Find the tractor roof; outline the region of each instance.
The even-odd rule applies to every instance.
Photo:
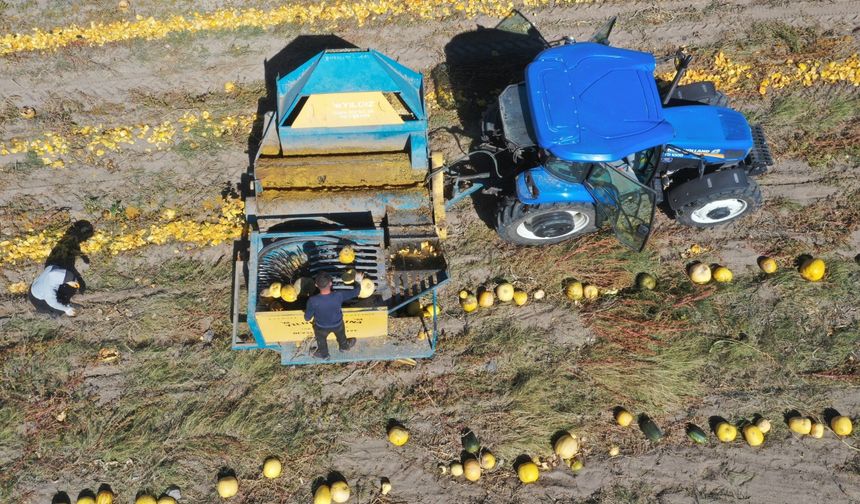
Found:
[[[667,143],[674,137],[673,127],[664,119],[662,106],[654,78],[655,60],[651,54],[611,47],[595,43],[574,43],[544,50],[528,67],[526,73],[526,84],[529,110],[533,119],[535,134],[540,147],[547,149],[560,158],[572,161],[613,161],[644,149]]]

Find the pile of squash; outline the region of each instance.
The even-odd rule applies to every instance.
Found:
[[[716,264],[710,265],[696,261],[687,266],[687,275],[694,284],[701,285],[709,284],[712,280],[721,283],[729,283],[733,281],[734,277],[732,272],[728,267]],[[826,263],[823,259],[805,255],[798,259],[798,272],[803,279],[812,282],[819,282],[825,277],[827,269]],[[757,264],[765,275],[772,275],[779,270],[778,262],[773,257],[763,256],[757,259]]]
[[[512,303],[517,306],[523,306],[527,304],[529,300],[529,294],[523,289],[514,287],[510,282],[504,281],[496,285],[495,288],[481,287],[477,289],[477,294],[467,289],[462,289],[459,293],[459,299],[460,305],[464,312],[469,313],[474,312],[480,308],[490,308],[498,301],[501,303]],[[537,290],[532,295],[533,299],[540,300],[544,298],[545,294],[543,290]]]
[[[490,449],[482,446],[477,436],[473,431],[466,429],[461,438],[463,449],[462,457],[447,464],[440,464],[439,469],[441,474],[449,474],[456,478],[463,476],[467,480],[471,482],[477,482],[482,476],[484,471],[491,471],[495,469],[497,465],[496,457]]]
[[[721,417],[717,416],[711,418],[711,426],[714,434],[721,443],[730,443],[736,440],[740,428],[743,438],[750,447],[759,447],[765,442],[765,437],[771,430],[772,426],[770,421],[760,415],[755,415],[752,420],[743,419],[733,424]],[[813,418],[794,412],[786,421],[788,427],[792,432],[801,436],[809,435],[814,438],[822,438],[825,433],[825,424]],[[853,423],[850,417],[837,414],[831,415],[829,422],[830,429],[840,438],[851,435],[853,431]],[[654,442],[659,441],[664,436],[660,430],[646,414],[639,414],[639,424],[640,428],[648,439]],[[708,436],[705,430],[692,423],[688,423],[685,431],[689,439],[698,444],[708,444]],[[623,427],[627,427],[632,424],[634,418],[632,414],[622,407],[617,407],[614,414],[614,418],[617,424]]]

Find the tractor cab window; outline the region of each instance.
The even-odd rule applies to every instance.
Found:
[[[577,183],[582,183],[595,163],[585,162],[578,162],[566,161],[554,156],[546,151],[541,151],[541,160],[545,168],[553,175],[568,182]]]
[[[605,163],[607,165],[627,174],[629,177],[634,178],[643,184],[648,185],[655,172],[659,160],[658,149],[655,147],[634,153],[619,160]]]

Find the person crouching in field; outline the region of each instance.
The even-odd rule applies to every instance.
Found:
[[[76,316],[76,310],[71,305],[71,299],[78,291],[83,292],[85,288],[85,283],[75,264],[76,258],[80,256],[85,264],[89,264],[89,258],[81,251],[81,244],[93,236],[94,232],[92,224],[84,219],[73,224],[54,247],[45,262],[45,269],[34,281],[30,287],[28,297],[38,312],[46,314]]]
[[[44,313],[54,315],[67,315],[73,318],[76,314],[76,310],[71,305],[71,299],[77,292],[80,287],[79,283],[72,272],[57,266],[52,265],[47,267],[34,281],[29,290],[29,299],[39,313]]]

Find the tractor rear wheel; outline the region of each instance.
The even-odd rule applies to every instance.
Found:
[[[680,223],[693,227],[703,228],[726,224],[758,209],[762,203],[762,196],[758,184],[750,178],[746,186],[712,193],[702,197],[680,208],[675,211],[675,219]]]
[[[497,232],[502,239],[511,243],[523,245],[542,245],[556,243],[589,233],[596,230],[595,219],[595,211],[593,205],[585,203],[526,205],[512,198],[500,204],[497,216]]]

